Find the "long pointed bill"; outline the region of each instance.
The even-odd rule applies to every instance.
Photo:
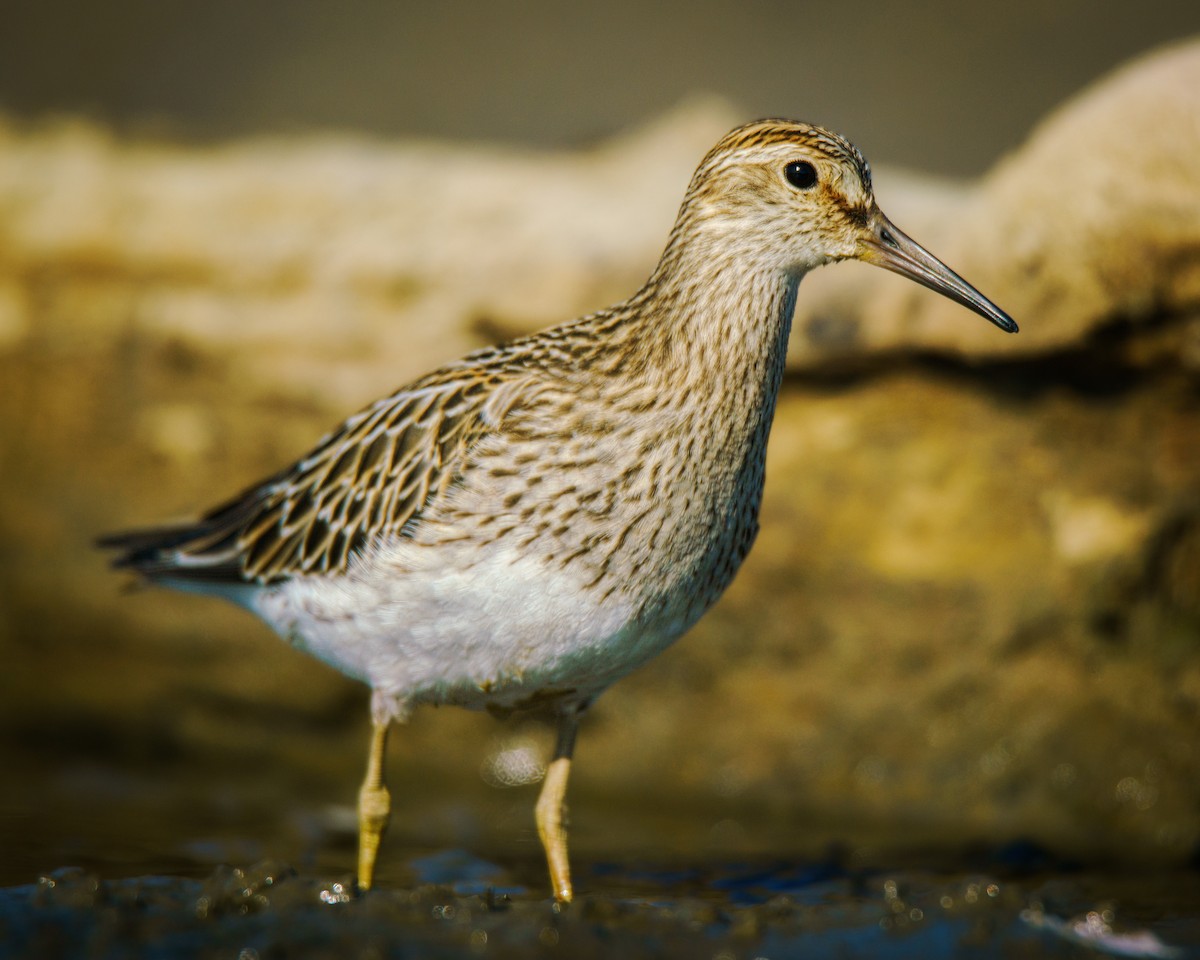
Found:
[[[870,236],[862,241],[860,259],[890,270],[917,282],[976,312],[1007,332],[1018,333],[1018,326],[1008,315],[952,270],[892,224],[882,213],[877,213],[870,228]]]

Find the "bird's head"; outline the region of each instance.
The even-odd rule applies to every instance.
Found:
[[[878,207],[873,194],[869,166],[857,149],[842,137],[814,125],[784,120],[760,120],[732,130],[709,152],[695,173],[681,212],[680,228],[692,234],[702,256],[705,247],[799,275],[822,264],[852,258],[887,268],[959,302],[1008,332],[1017,332],[1017,324],[987,298],[895,226]]]

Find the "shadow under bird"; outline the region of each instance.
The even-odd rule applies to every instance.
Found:
[[[728,586],[756,537],[768,436],[780,387],[798,282],[812,268],[843,259],[860,259],[902,274],[964,305],[1009,333],[1018,327],[1005,313],[891,223],[874,201],[868,164],[848,141],[817,126],[772,118],[733,129],[703,158],[691,181],[660,261],[643,287],[625,302],[540,333],[472,353],[421,378],[352,416],[305,457],[190,524],[114,535],[100,542],[121,552],[114,562],[164,586],[224,597],[254,612],[286,640],[370,686],[373,727],[366,777],[359,794],[358,886],[368,889],[391,805],[382,770],[387,730],[422,703],[505,710],[537,707],[557,717],[557,743],[535,810],[554,895],[561,902],[573,898],[562,811],[579,718],[602,691],[665,649],[700,617]]]

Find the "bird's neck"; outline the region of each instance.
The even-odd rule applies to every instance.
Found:
[[[766,266],[756,266],[751,258],[675,256],[671,246],[637,298],[644,302],[629,334],[637,339],[646,364],[646,374],[678,397],[698,390],[718,401],[721,397],[739,407],[763,407],[768,423],[782,378],[788,338],[800,274]]]
[[[644,416],[656,445],[639,454],[648,473],[658,477],[664,492],[661,543],[668,544],[676,560],[659,578],[648,578],[641,586],[647,599],[646,616],[651,618],[670,597],[670,616],[683,625],[692,622],[731,579],[754,540],[764,481],[767,443],[783,375],[785,355],[799,276],[778,270],[747,268],[748,259],[713,258],[679,269],[667,256],[643,289],[628,304],[625,357],[639,355],[638,370],[624,370],[607,410],[626,408],[635,416]]]

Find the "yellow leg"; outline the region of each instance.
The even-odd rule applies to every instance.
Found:
[[[554,757],[548,767],[535,809],[536,821],[540,838],[546,854],[554,897],[561,902],[571,902],[573,895],[567,851],[566,831],[563,824],[565,806],[564,801],[578,723],[577,715],[573,711],[560,717]]]
[[[358,799],[359,841],[357,881],[359,889],[366,892],[372,885],[377,853],[390,816],[390,794],[384,783],[383,770],[386,742],[390,721],[376,718],[373,722],[373,729],[367,771]]]

